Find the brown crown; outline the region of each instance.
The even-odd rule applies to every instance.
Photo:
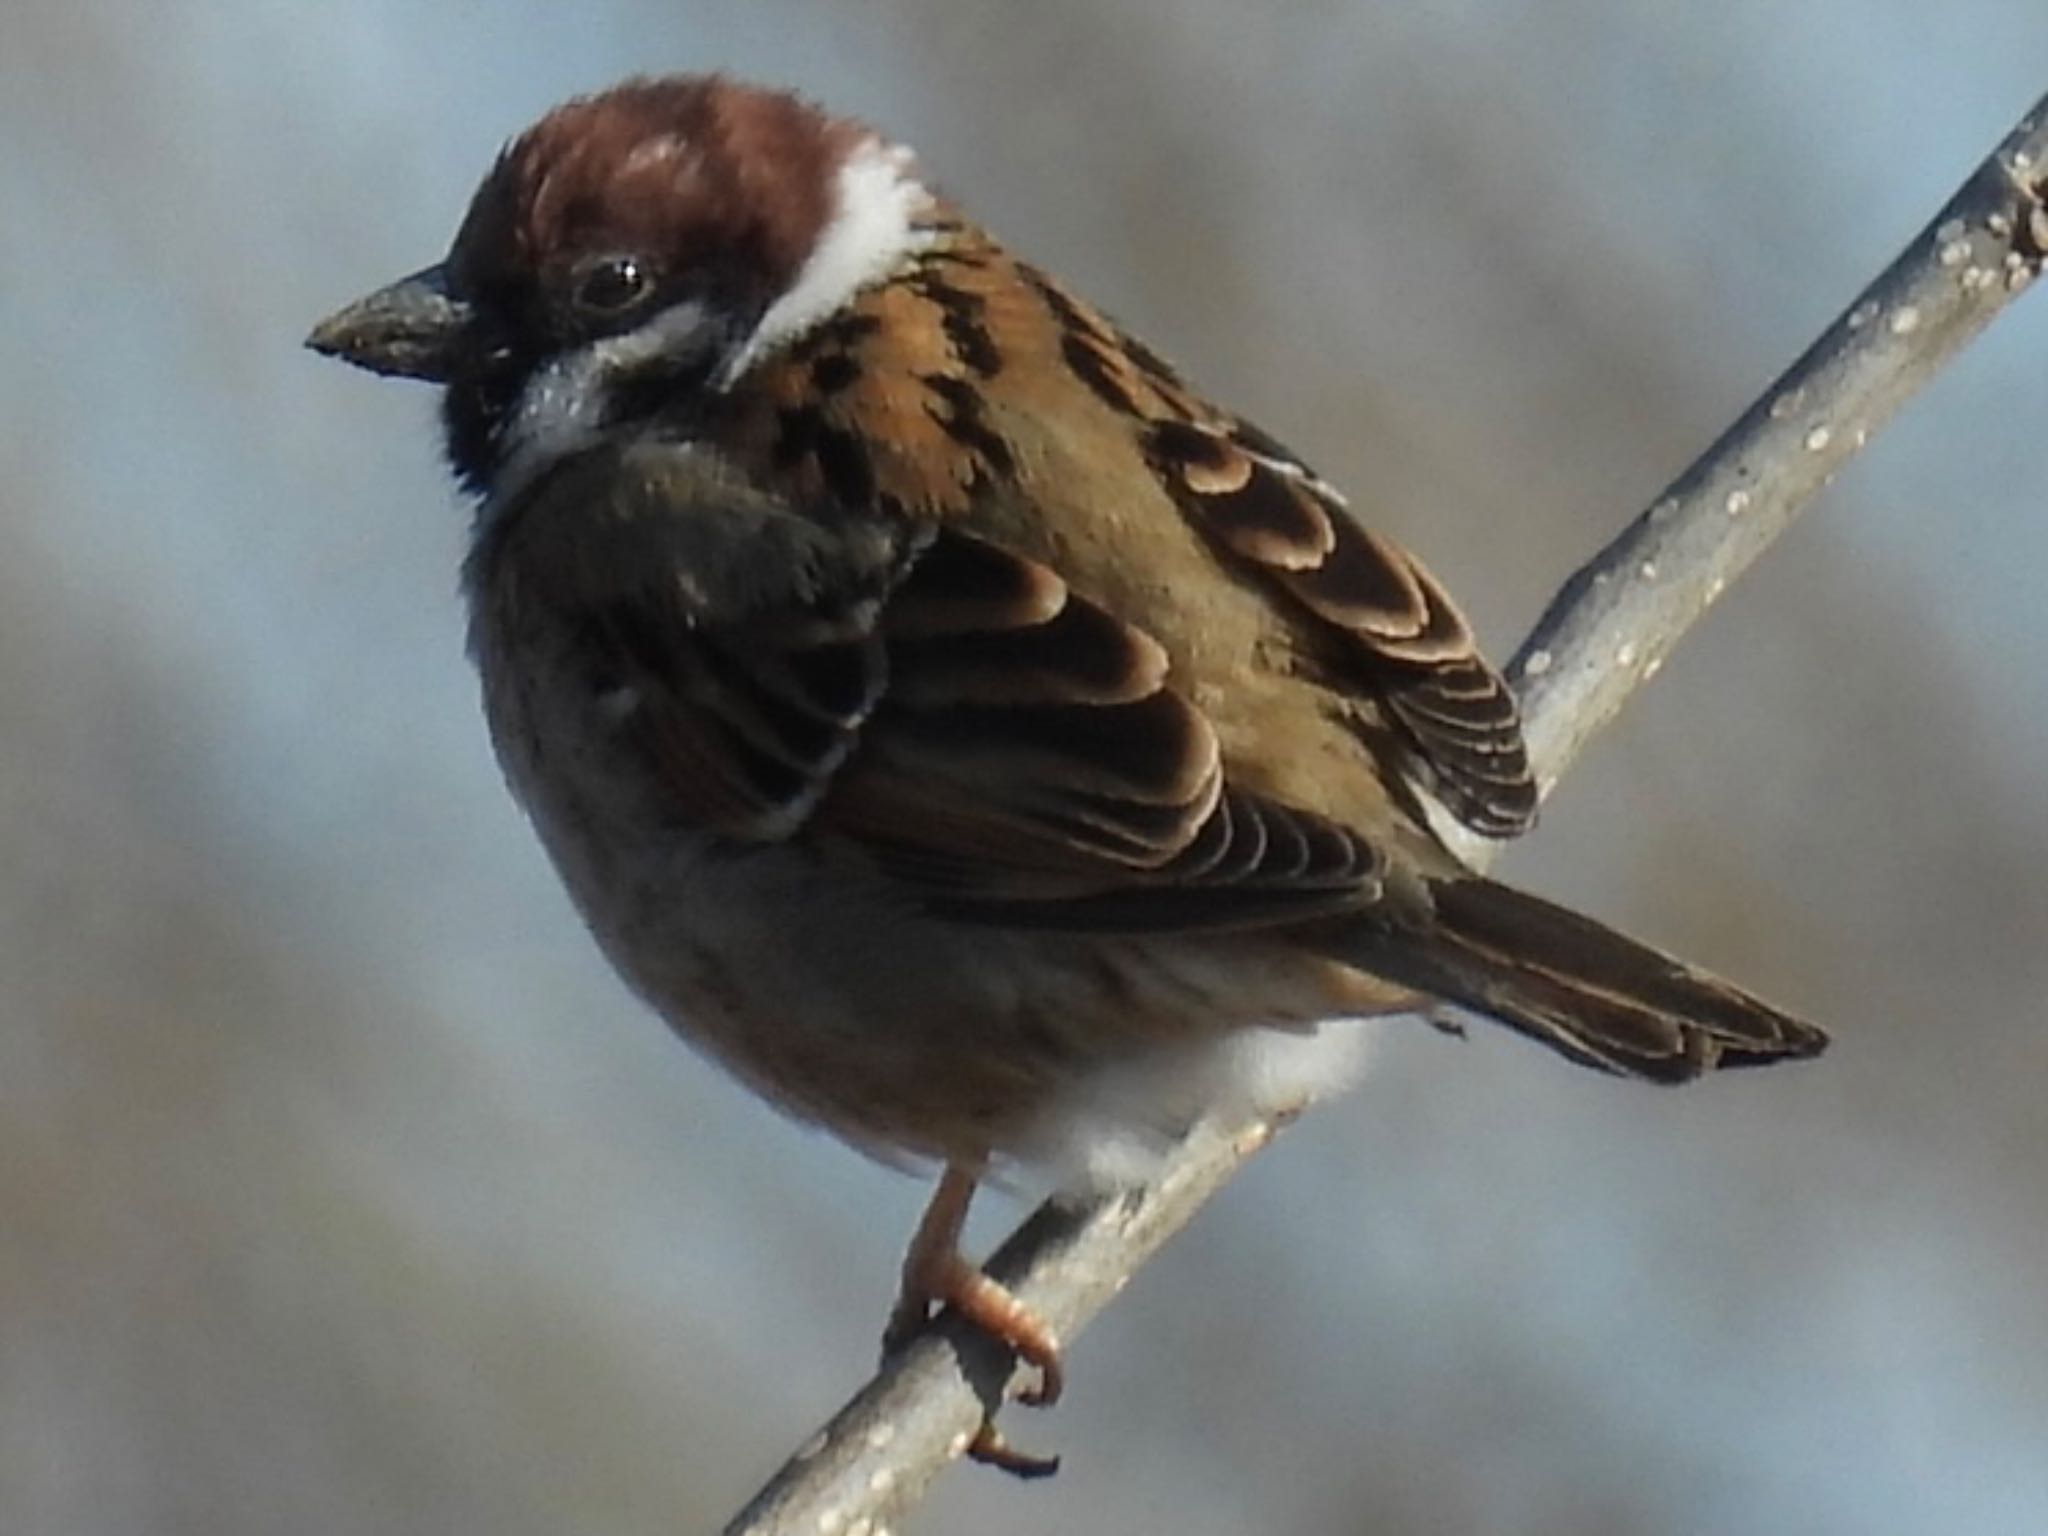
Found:
[[[593,252],[628,251],[722,280],[759,303],[788,288],[835,210],[833,177],[843,160],[872,132],[854,121],[833,117],[793,95],[737,83],[718,75],[634,80],[558,107],[509,145],[476,193],[450,258],[458,283],[477,293],[515,289]]]

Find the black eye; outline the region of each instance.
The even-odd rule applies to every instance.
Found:
[[[593,259],[583,264],[575,274],[571,301],[584,313],[601,317],[615,316],[629,309],[647,295],[653,287],[652,275],[644,263],[632,255],[614,254]]]

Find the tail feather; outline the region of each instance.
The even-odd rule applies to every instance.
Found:
[[[1375,935],[1354,958],[1379,974],[1484,1014],[1542,1042],[1577,1062],[1607,1071],[1675,1084],[1721,1067],[1752,1066],[1820,1054],[1828,1041],[1823,1031],[1730,984],[1629,938],[1587,917],[1492,881],[1474,877],[1432,883],[1436,920],[1427,930]]]

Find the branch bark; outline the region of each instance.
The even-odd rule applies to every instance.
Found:
[[[1654,504],[1566,582],[1509,666],[1525,706],[1528,740],[1545,792],[1738,575],[1757,559],[1889,416],[2040,273],[2048,254],[2048,100],[2043,98],[1901,254],[1824,333]],[[1025,1376],[995,1341],[949,1316],[878,1373],[726,1526],[726,1536],[880,1536],[964,1450],[977,1426]],[[1257,1124],[1198,1128],[1145,1189],[1076,1207],[1044,1204],[999,1248],[986,1267],[1068,1342],[1278,1129]],[[1476,866],[1488,862],[1499,846],[1474,837],[1461,850]]]

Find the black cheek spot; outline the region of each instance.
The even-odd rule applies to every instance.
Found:
[[[608,423],[643,421],[695,409],[707,389],[717,359],[709,354],[697,357],[649,361],[623,375],[612,385],[606,413]]]

